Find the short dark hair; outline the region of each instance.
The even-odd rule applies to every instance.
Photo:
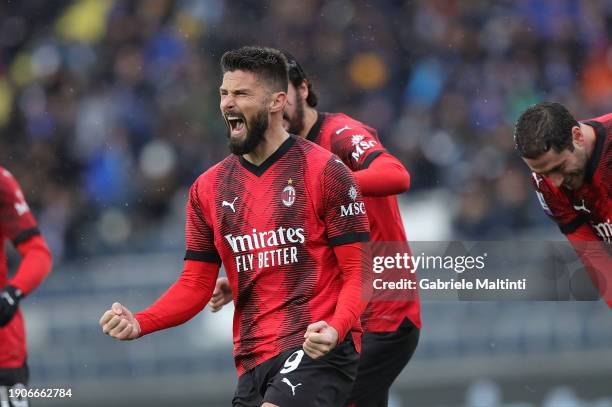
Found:
[[[567,148],[573,151],[573,145],[572,128],[580,125],[577,121],[564,106],[559,103],[551,102],[543,102],[530,107],[523,112],[518,119],[515,128],[514,136],[516,148],[523,158],[535,159],[548,152],[551,148],[560,153]]]
[[[279,51],[271,48],[252,46],[246,46],[236,49],[227,51],[222,55],[220,63],[223,74],[239,70],[251,72],[264,81],[269,85],[272,91],[278,91],[287,92],[288,88],[288,83],[287,62],[283,54]]]
[[[306,80],[308,84],[308,96],[305,102],[311,107],[316,107],[318,103],[318,95],[314,92],[311,81],[308,78],[305,72],[301,66],[292,54],[285,50],[282,50],[282,52],[285,57],[287,61],[288,70],[289,78],[290,82],[297,88]]]

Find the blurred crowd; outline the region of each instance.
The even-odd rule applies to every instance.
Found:
[[[125,250],[150,250],[181,245],[180,225],[188,187],[199,174],[227,154],[225,126],[218,111],[219,57],[227,49],[251,43],[288,49],[302,62],[320,96],[320,110],[345,112],[377,128],[384,144],[405,163],[412,176],[411,195],[434,188],[447,190],[456,198],[449,202],[455,237],[476,240],[499,239],[546,222],[529,187],[526,169],[513,150],[512,124],[523,108],[542,99],[564,102],[580,119],[612,111],[612,5],[611,1],[545,0],[491,1],[429,0],[315,0],[285,1],[229,0],[78,0],[70,1],[20,0],[0,3],[0,164],[14,173],[21,183],[58,260]]]

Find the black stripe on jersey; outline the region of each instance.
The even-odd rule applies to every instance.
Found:
[[[29,239],[34,236],[40,235],[40,230],[36,227],[21,231],[12,241],[15,247],[16,246],[20,244],[23,243]]]
[[[336,246],[353,243],[360,242],[367,242],[370,240],[370,236],[369,232],[349,232],[329,239],[330,246]]]
[[[381,150],[379,150],[373,152],[366,157],[361,167],[361,169],[367,169],[374,160],[382,154],[385,152]]]
[[[605,141],[607,135],[606,131],[604,127],[600,122],[593,121],[583,122],[589,125],[596,129],[596,144],[592,155],[587,164],[585,175],[585,182],[590,183],[597,169],[603,149]]]
[[[566,224],[558,226],[563,234],[568,234],[573,232],[579,228],[580,226],[588,221],[588,218],[582,214],[581,214],[575,218],[570,222]]]
[[[221,259],[218,253],[206,252],[190,250],[187,250],[185,255],[184,260],[192,260],[197,261],[208,262],[221,263]]]
[[[283,142],[279,148],[264,161],[261,165],[257,166],[253,164],[248,161],[242,156],[240,156],[240,164],[247,170],[255,175],[259,177],[277,161],[292,147],[296,140],[295,136],[289,135],[288,139]]]
[[[306,139],[312,142],[314,142],[318,144],[317,142],[322,125],[325,119],[327,114],[326,113],[317,111],[317,119],[315,123],[307,134]]]

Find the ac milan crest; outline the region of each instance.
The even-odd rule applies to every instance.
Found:
[[[281,196],[283,204],[288,207],[292,206],[295,201],[296,197],[296,191],[294,187],[292,185],[293,182],[291,178],[288,180],[288,184],[283,190]]]

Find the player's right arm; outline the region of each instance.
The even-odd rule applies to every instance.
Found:
[[[144,310],[136,314],[132,314],[127,308],[117,303],[104,313],[100,321],[103,332],[119,340],[128,340],[137,338],[146,334],[178,325],[187,321],[199,313],[211,299],[220,266],[220,258],[214,246],[213,229],[206,215],[205,202],[198,193],[198,181],[192,187],[187,205],[186,228],[186,252],[183,270],[177,281],[154,303]]]

